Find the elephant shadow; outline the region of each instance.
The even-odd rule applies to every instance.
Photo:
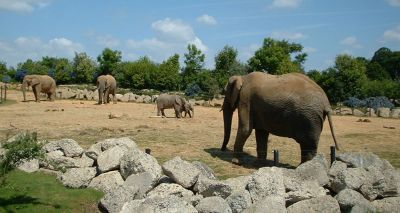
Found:
[[[265,162],[261,163],[257,162],[257,158],[255,156],[251,155],[248,153],[244,152],[241,157],[240,160],[240,166],[242,166],[245,168],[253,169],[257,169],[263,167],[271,167],[275,166],[273,160],[269,160],[268,158]],[[228,149],[227,147],[226,151],[221,151],[220,149],[216,148],[209,148],[203,150],[211,155],[211,156],[215,158],[215,157],[227,162],[232,163],[233,154],[233,150]],[[278,163],[277,167],[287,168],[292,169],[297,168],[294,166],[289,164],[279,163]]]

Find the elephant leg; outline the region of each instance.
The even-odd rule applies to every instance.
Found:
[[[162,117],[166,117],[164,110],[165,109],[161,109]]]
[[[174,107],[176,118],[181,118],[181,112],[179,106],[176,106]]]
[[[39,94],[40,88],[36,87],[32,87],[33,92],[35,97],[35,101],[38,102],[40,102],[40,92]]]
[[[269,134],[266,130],[262,129],[256,129],[255,131],[257,147],[257,161],[261,162],[259,163],[265,162],[267,157],[268,141]]]
[[[117,103],[115,91],[113,93],[113,103],[116,104]]]
[[[234,146],[234,152],[232,162],[236,164],[240,164],[240,158],[243,154],[243,148],[246,141],[250,135],[252,131],[252,128],[250,128],[248,121],[243,121],[240,119]]]
[[[300,146],[301,150],[301,163],[303,163],[315,157],[317,153],[318,143],[318,139],[312,138],[302,141],[299,141]]]
[[[109,103],[110,99],[109,98],[109,90],[106,90],[105,94],[105,98],[104,102],[107,103]]]

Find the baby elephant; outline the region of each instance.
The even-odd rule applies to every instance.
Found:
[[[175,110],[175,114],[176,118],[181,118],[182,116],[182,112],[185,112],[185,118],[188,113],[190,117],[194,116],[194,110],[190,103],[189,103],[183,98],[177,95],[163,94],[161,94],[157,99],[157,116],[160,116],[160,112],[163,117],[166,117],[164,112],[164,108],[165,109],[173,108]]]

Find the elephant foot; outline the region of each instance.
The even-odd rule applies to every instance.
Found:
[[[241,163],[239,159],[235,157],[233,158],[232,158],[231,162],[236,165],[241,165]]]
[[[254,162],[254,166],[257,167],[263,167],[267,165],[267,160],[265,159],[261,159],[257,158]]]
[[[227,147],[226,149],[226,146],[222,146],[220,150],[222,151],[226,151]]]

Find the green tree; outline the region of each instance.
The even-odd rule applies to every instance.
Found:
[[[7,67],[5,62],[0,61],[0,81],[3,81],[3,76],[6,76],[8,72]]]
[[[229,77],[235,75],[241,75],[246,74],[246,70],[247,70],[246,66],[240,63],[237,58],[238,52],[236,49],[230,46],[227,45],[216,55],[215,60],[215,69],[213,73],[215,78],[216,78],[219,88],[222,89],[225,85]]]
[[[374,55],[371,60],[371,63],[375,62],[379,64],[386,72],[390,74],[391,78],[394,80],[400,80],[400,51],[392,51],[388,48],[384,47],[382,47],[375,52]]]
[[[265,38],[263,44],[263,46],[255,52],[255,55],[249,59],[248,64],[252,70],[263,70],[271,74],[280,74],[292,72],[304,72],[302,65],[305,62],[307,55],[306,53],[302,53],[303,48],[302,45],[295,43],[290,43],[285,40],[278,41],[271,38]]]
[[[85,52],[79,53],[75,52],[75,56],[73,60],[73,67],[72,74],[74,78],[75,83],[91,83],[93,82],[95,73],[97,68],[96,62],[89,57]]]
[[[175,54],[159,65],[159,70],[156,77],[153,79],[155,86],[154,84],[154,89],[161,90],[175,90],[179,89],[179,85],[180,79],[179,73],[180,69],[179,56],[178,54]]]
[[[189,44],[187,47],[189,52],[184,54],[185,60],[184,58],[185,67],[183,68],[182,77],[182,81],[184,88],[185,88],[192,83],[196,81],[197,76],[204,66],[205,56],[201,51],[201,50],[197,48],[194,44]]]
[[[71,62],[66,58],[61,58],[57,59],[54,69],[54,77],[56,81],[57,84],[62,84],[73,83],[75,79],[72,78],[72,73],[73,67]]]
[[[97,61],[99,62],[99,74],[109,74],[113,73],[117,66],[121,61],[122,55],[121,57],[121,52],[116,50],[112,50],[109,48],[105,48],[102,52],[102,54],[97,57]]]
[[[156,74],[158,71],[158,66],[147,57],[145,56],[134,62],[124,62],[117,66],[115,70],[114,75],[120,86],[133,89],[146,89],[154,87],[152,80],[156,78]]]
[[[34,61],[31,59],[27,59],[26,61],[17,65],[19,71],[20,70],[24,70],[28,73],[26,74],[34,74],[47,75],[49,71],[49,67],[48,67],[44,65],[39,61]]]

